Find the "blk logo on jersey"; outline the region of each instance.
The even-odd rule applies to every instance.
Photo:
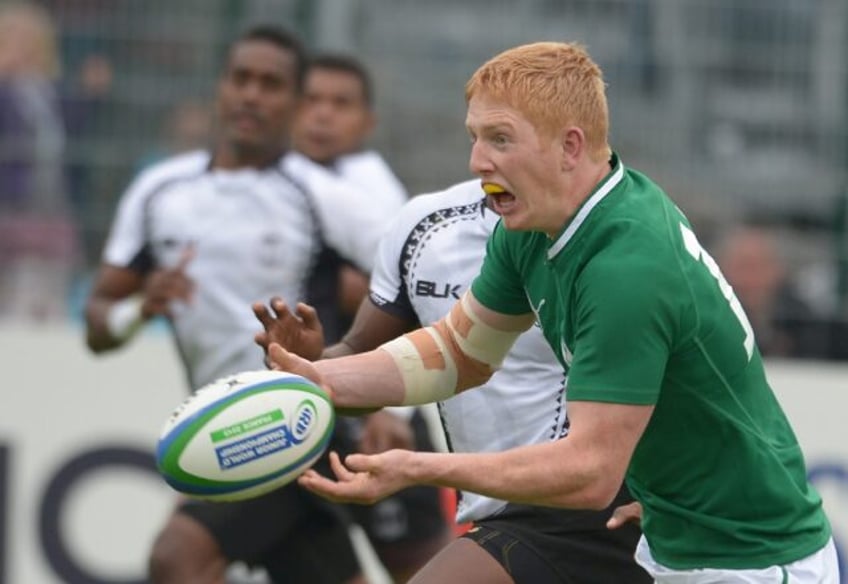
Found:
[[[435,282],[424,280],[417,280],[415,284],[415,296],[425,297],[446,298],[451,297],[455,299],[459,299],[462,285],[442,284],[438,284]]]

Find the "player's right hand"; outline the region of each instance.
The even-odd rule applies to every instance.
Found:
[[[187,265],[195,256],[194,246],[189,246],[183,252],[177,265],[172,268],[159,269],[152,272],[145,282],[143,291],[144,299],[142,305],[142,316],[147,319],[159,315],[171,316],[171,303],[175,300],[190,302],[194,289],[194,281],[187,275],[186,270]]]
[[[637,502],[633,502],[625,505],[620,506],[614,509],[613,513],[607,523],[607,529],[616,529],[630,522],[634,522],[638,525],[641,524],[642,510],[641,504]]]
[[[422,453],[398,449],[393,449],[380,454],[370,455],[358,454],[348,455],[343,463],[336,452],[330,451],[329,460],[335,478],[323,476],[313,469],[308,470],[298,478],[298,483],[303,487],[323,497],[335,502],[366,504],[372,504],[404,488],[411,487],[414,483],[405,472],[415,464],[411,460]]]
[[[297,303],[295,315],[291,312],[285,302],[280,297],[275,297],[270,300],[269,307],[259,301],[252,306],[255,315],[263,326],[264,331],[257,333],[254,338],[255,342],[262,347],[266,354],[266,361],[270,343],[276,343],[304,358],[313,361],[320,358],[324,347],[324,340],[323,329],[315,309],[307,304]]]

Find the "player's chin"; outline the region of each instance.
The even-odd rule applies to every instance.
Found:
[[[331,142],[324,140],[319,140],[303,139],[296,146],[298,150],[309,158],[317,162],[324,164],[332,162],[338,156],[341,151],[336,145]]]
[[[245,153],[257,154],[266,152],[271,150],[271,140],[261,135],[254,131],[248,131],[243,129],[235,128],[230,133],[230,143],[239,151]]]
[[[519,212],[510,212],[501,214],[501,219],[505,228],[512,231],[527,231],[534,230],[534,227],[525,215]]]

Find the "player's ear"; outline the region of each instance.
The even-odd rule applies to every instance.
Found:
[[[584,132],[581,128],[574,126],[568,126],[561,130],[559,138],[559,145],[561,153],[561,166],[563,170],[572,170],[583,155],[586,147],[586,141]]]

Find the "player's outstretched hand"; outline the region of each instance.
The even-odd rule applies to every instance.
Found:
[[[616,529],[631,521],[636,523],[637,525],[641,523],[642,511],[642,506],[637,501],[629,504],[617,507],[608,521],[607,526],[608,529]]]
[[[403,475],[403,469],[409,468],[411,458],[415,453],[405,450],[391,450],[384,453],[375,455],[354,454],[347,456],[343,464],[336,452],[330,452],[330,463],[337,480],[323,476],[313,469],[308,470],[298,478],[298,483],[303,487],[323,497],[335,502],[372,504],[414,483]]]
[[[310,380],[323,389],[332,399],[333,393],[331,389],[324,380],[313,362],[303,358],[296,354],[287,350],[277,343],[272,342],[268,348],[268,364],[271,369],[290,373],[301,376]]]
[[[262,347],[267,356],[270,343],[277,343],[288,350],[292,351],[309,360],[316,360],[320,358],[324,345],[323,330],[315,308],[303,303],[297,303],[294,315],[289,309],[285,302],[279,297],[273,297],[270,301],[268,306],[260,302],[253,304],[253,312],[265,330],[256,334],[254,338],[255,342]]]

